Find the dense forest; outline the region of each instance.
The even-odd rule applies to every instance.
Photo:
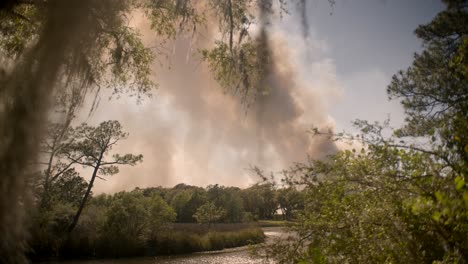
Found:
[[[388,119],[381,122],[353,121],[358,133],[341,133],[322,127],[312,127],[307,133],[331,142],[346,142],[326,157],[297,163],[277,174],[266,168],[253,167],[253,173],[259,176],[258,183],[244,189],[213,184],[204,188],[180,183],[173,187],[152,187],[99,195],[93,193],[94,182],[110,180],[122,166],[145,166],[144,156],[138,153],[119,153],[118,145],[130,136],[118,120],[104,120],[96,125],[76,122],[76,114],[87,98],[96,98],[102,89],[108,88],[118,95],[128,93],[141,100],[157,86],[151,75],[151,63],[159,54],[144,45],[138,30],[129,26],[128,13],[139,12],[150,21],[151,28],[162,44],[175,39],[181,34],[195,35],[203,24],[217,25],[217,38],[211,46],[197,51],[220,86],[237,97],[246,112],[256,103],[270,96],[269,89],[276,85],[278,70],[272,56],[268,28],[270,16],[288,14],[288,3],[300,10],[307,1],[229,0],[207,0],[208,12],[197,1],[124,1],[63,1],[59,0],[33,1],[10,0],[0,3],[0,45],[2,66],[0,76],[0,263],[19,263],[52,258],[94,258],[162,255],[214,250],[260,243],[256,254],[278,263],[468,263],[468,3],[464,0],[444,0],[445,8],[429,22],[418,27],[414,33],[423,42],[422,51],[414,55],[411,66],[395,74],[387,88],[388,98],[401,102],[406,120],[400,128],[392,128]],[[289,235],[265,244],[265,236],[260,227],[263,220],[284,221]],[[302,29],[308,28],[303,12],[302,16]],[[99,104],[94,100],[89,115]],[[252,25],[258,25],[255,33],[248,29]],[[293,139],[277,138],[286,142]]]

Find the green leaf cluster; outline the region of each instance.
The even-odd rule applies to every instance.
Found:
[[[467,182],[468,166],[468,91],[466,54],[468,25],[467,2],[460,0],[446,0],[447,8],[436,16],[430,23],[417,27],[416,34],[424,43],[424,52],[416,54],[412,66],[394,76],[388,88],[390,98],[400,100],[405,110],[406,116],[404,127],[394,130],[387,120],[382,124],[359,120],[353,123],[360,131],[358,135],[323,133],[317,129],[313,130],[315,136],[328,136],[334,140],[346,140],[362,147],[361,151],[343,150],[323,161],[312,161],[307,164],[299,164],[288,171],[286,176],[304,188],[306,200],[304,209],[298,211],[298,221],[293,225],[290,238],[277,241],[267,252],[281,263],[466,263],[468,256],[468,188]]]

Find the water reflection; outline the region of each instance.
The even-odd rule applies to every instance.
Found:
[[[187,255],[165,256],[152,257],[138,258],[120,259],[98,260],[76,261],[65,262],[60,264],[133,264],[180,264],[231,264],[255,264],[266,263],[261,257],[252,257],[247,246],[233,250],[225,250],[213,252],[196,253]],[[59,262],[54,263],[59,264]]]

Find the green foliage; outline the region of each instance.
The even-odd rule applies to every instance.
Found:
[[[285,220],[292,220],[294,216],[295,211],[303,209],[304,205],[304,199],[303,192],[299,191],[293,187],[289,187],[278,190],[277,195],[278,205]]]
[[[122,192],[111,195],[98,195],[90,200],[76,228],[76,232],[69,234],[66,229],[74,214],[76,208],[66,204],[55,203],[52,210],[38,212],[36,220],[37,225],[33,228],[34,234],[32,246],[34,251],[32,255],[33,259],[47,257],[74,258],[101,257],[124,257],[150,255],[173,254],[212,250],[241,246],[263,242],[264,236],[260,228],[247,224],[225,224],[213,225],[209,230],[198,224],[189,225],[185,224],[172,225],[176,218],[174,211],[158,194],[146,195],[140,190],[129,192]]]
[[[56,256],[60,255],[60,248],[67,239],[66,230],[73,218],[76,208],[67,203],[57,202],[45,210],[39,210],[33,213],[32,215],[31,238],[30,245],[38,256]]]
[[[198,187],[181,184],[177,184],[174,188],[166,189],[161,187],[144,189],[142,191],[148,195],[152,193],[158,193],[173,207],[177,214],[177,222],[182,223],[187,223],[195,221],[194,215],[199,207],[207,203],[214,203],[215,206],[223,209],[225,213],[219,222],[229,223],[250,222],[259,217],[253,215],[252,212],[247,210],[248,206],[255,212],[260,211],[264,212],[259,208],[264,205],[260,203],[254,203],[248,204],[249,200],[246,200],[245,192],[250,192],[253,196],[256,191],[251,189],[242,190],[234,187],[227,187],[216,185],[210,185],[205,189]],[[270,218],[273,216],[277,207],[276,200],[272,200],[269,204],[272,209],[270,214]],[[257,196],[266,195],[265,197],[275,197],[275,190],[272,189]],[[256,199],[256,195],[253,199]]]
[[[57,179],[53,185],[50,190],[50,195],[52,200],[61,203],[69,204],[75,207],[79,205],[83,196],[85,195],[88,184],[79,174],[74,168],[66,171]]]
[[[466,71],[466,34],[468,30],[466,1],[446,0],[447,9],[439,14],[429,24],[420,26],[416,31],[417,36],[423,40],[425,49],[422,53],[416,55],[412,66],[394,76],[388,90],[390,97],[401,99],[407,115],[406,122],[403,128],[396,130],[390,129],[387,120],[383,125],[360,120],[354,123],[360,130],[359,135],[331,134],[314,130],[314,134],[326,134],[336,140],[356,140],[364,147],[359,151],[354,149],[341,151],[323,161],[313,161],[308,164],[299,164],[286,172],[286,178],[300,184],[305,193],[304,209],[297,212],[297,221],[293,226],[293,234],[286,240],[278,241],[268,249],[268,253],[281,263],[465,263],[468,258],[468,187],[466,183],[468,158],[467,146],[468,102]],[[386,138],[387,130],[394,133]]]
[[[398,216],[399,212],[398,201],[393,198],[405,192],[388,194],[390,190],[398,189],[400,182],[386,181],[386,179],[376,179],[372,176],[363,173],[363,171],[371,171],[377,175],[383,174],[385,170],[383,163],[373,162],[375,157],[343,152],[333,157],[333,162],[325,163],[319,162],[308,165],[309,173],[307,177],[314,175],[325,175],[325,180],[309,180],[305,190],[305,208],[297,213],[297,223],[293,225],[293,230],[298,233],[300,239],[293,237],[272,247],[272,254],[276,254],[281,263],[288,263],[299,260],[313,262],[315,258],[326,259],[326,263],[380,263],[384,262],[399,263],[414,259],[409,245],[413,242],[404,222]],[[280,249],[287,249],[288,254],[280,253]]]
[[[110,246],[106,251],[116,256],[121,255],[133,255],[131,252],[125,253],[127,249],[144,248],[146,243],[152,235],[157,234],[160,229],[164,227],[164,224],[175,221],[175,213],[172,208],[165,203],[159,196],[145,197],[141,193],[135,192],[128,193],[123,192],[115,194],[111,203],[106,212],[106,220],[103,224],[102,231],[104,235],[103,239],[107,241]],[[117,243],[111,241],[120,241]]]
[[[73,85],[78,81],[85,92],[90,87],[104,87],[113,89],[115,93],[128,92],[139,97],[150,94],[152,88],[156,86],[150,78],[150,68],[154,58],[153,50],[144,46],[138,30],[128,26],[129,22],[128,15],[132,12],[142,12],[151,21],[152,27],[160,40],[173,39],[178,31],[183,31],[186,25],[192,25],[194,29],[203,21],[203,16],[192,6],[190,1],[184,1],[184,5],[175,0],[153,1],[142,1],[106,0],[83,4],[89,13],[90,27],[84,29],[79,43],[74,43],[79,49],[71,49],[63,61],[61,72],[67,82],[58,85],[61,90],[67,86]],[[29,47],[33,46],[43,33],[49,17],[56,15],[51,13],[50,3],[33,2],[14,2],[10,8],[1,9],[0,49],[5,55],[14,60],[21,57]]]
[[[129,165],[133,166],[142,161],[143,155],[139,155],[127,154],[123,155],[117,154],[112,155],[113,160],[107,160],[107,155],[119,141],[126,138],[128,134],[122,131],[122,127],[118,121],[111,121],[101,122],[97,127],[89,126],[85,123],[73,130],[73,140],[60,150],[60,154],[66,157],[71,163],[93,168],[93,172],[91,178],[73,221],[70,226],[69,231],[71,232],[77,224],[82,211],[87,201],[96,178],[104,179],[97,175],[112,175],[118,173],[118,165]]]
[[[148,241],[156,238],[165,227],[174,221],[176,216],[174,211],[159,195],[145,196],[140,192],[122,192],[111,196],[101,195],[91,199],[76,228],[76,232],[68,234],[67,228],[72,219],[77,206],[73,207],[63,203],[56,203],[50,210],[38,212],[37,224],[33,230],[34,237],[32,245],[34,250],[35,257],[44,256],[79,257],[111,257],[144,255],[146,250]]]
[[[191,1],[180,1],[164,0],[162,1],[143,1],[141,5],[144,9],[151,23],[152,30],[155,30],[158,35],[170,37],[175,37],[177,32],[186,30],[187,28],[195,31],[204,21],[204,16],[198,12]]]
[[[388,88],[389,97],[401,99],[407,115],[407,121],[405,127],[396,131],[398,136],[426,136],[438,140],[438,151],[441,156],[452,156],[460,171],[464,166],[466,170],[467,153],[464,149],[468,144],[468,139],[466,130],[468,111],[467,67],[466,54],[468,23],[468,15],[465,1],[447,1],[448,8],[437,15],[430,24],[419,26],[416,30],[416,35],[423,40],[426,48],[421,54],[416,54],[413,65],[404,72],[402,71],[393,77],[392,81]]]
[[[123,132],[121,124],[118,121],[112,120],[100,123],[99,126],[93,127],[84,123],[73,130],[73,140],[66,145],[61,151],[60,155],[62,155],[74,163],[79,165],[93,167],[95,171],[103,175],[112,175],[119,172],[117,165],[129,165],[133,166],[142,161],[143,155],[123,154],[125,155],[115,154],[112,155],[112,160],[106,160],[106,156],[119,141],[128,137],[128,133]]]
[[[258,225],[262,227],[286,227],[290,225],[291,223],[291,222],[283,220],[260,220],[256,222],[258,223]]]
[[[215,206],[222,208],[225,212],[224,216],[220,219],[224,222],[242,222],[244,210],[243,202],[241,196],[241,189],[234,187],[227,187],[221,186],[217,185],[211,185],[207,187],[207,196],[208,200],[214,202]]]
[[[0,10],[0,16],[4,17],[0,27],[0,32],[2,32],[2,38],[0,38],[0,47],[9,57],[16,57],[23,52],[29,42],[34,38],[37,31],[37,25],[31,21],[38,19],[38,13],[36,8],[29,6],[17,6],[9,11],[5,10]]]
[[[42,207],[33,215],[32,238],[31,245],[33,250],[30,254],[33,259],[56,257],[64,258],[103,257],[123,257],[181,253],[220,249],[258,243],[264,240],[263,232],[256,224],[246,223],[253,220],[251,214],[244,211],[243,189],[215,185],[203,188],[183,184],[179,184],[172,188],[155,187],[143,189],[137,188],[131,192],[122,192],[111,195],[102,194],[93,197],[89,197],[73,232],[67,230],[81,204],[83,193],[88,185],[78,174],[66,172],[50,190],[51,198],[49,207]],[[178,210],[189,220],[185,223],[172,223],[184,219],[177,216]],[[276,192],[271,185],[266,185],[265,189],[274,196]],[[193,224],[195,220],[209,225]],[[193,211],[192,215],[187,216],[187,212]]]
[[[72,44],[79,48],[71,48],[63,62],[61,73],[66,81],[57,85],[59,89],[78,83],[85,93],[91,88],[111,88],[116,93],[128,92],[136,96],[148,95],[156,85],[150,77],[150,67],[156,56],[165,55],[161,48],[153,50],[143,45],[139,31],[129,25],[129,17],[136,13],[143,15],[148,19],[157,38],[157,45],[162,45],[168,40],[175,39],[180,32],[195,32],[209,21],[216,20],[220,37],[216,40],[213,48],[201,50],[202,57],[207,62],[215,77],[225,89],[240,94],[244,102],[251,101],[257,94],[265,92],[266,88],[261,86],[261,81],[265,75],[270,56],[267,50],[264,36],[250,37],[250,26],[259,23],[265,17],[255,17],[259,13],[263,16],[273,13],[272,3],[259,0],[211,0],[201,3],[196,1],[162,0],[158,1],[144,0],[133,1],[117,0],[105,0],[83,4],[89,14],[89,26],[84,30],[77,43]],[[8,8],[1,9],[0,49],[8,57],[14,60],[24,55],[29,47],[33,47],[41,36],[53,9],[50,3],[12,1]],[[286,0],[278,0],[281,12],[285,11]]]
[[[177,214],[177,222],[193,222],[194,220],[193,216],[196,212],[197,208],[207,202],[206,191],[202,188],[180,184],[171,189],[172,190],[167,190],[165,200],[173,207]]]
[[[226,91],[232,91],[234,94],[239,93],[242,99],[247,102],[259,94],[267,92],[266,88],[261,86],[261,82],[266,75],[266,65],[268,65],[269,55],[262,53],[262,43],[258,41],[254,41],[240,45],[230,50],[228,44],[221,42],[216,42],[216,47],[210,50],[202,50],[203,60],[207,61],[216,81],[220,83],[222,87],[225,87]]]
[[[213,202],[209,202],[199,207],[196,212],[193,216],[197,221],[199,223],[203,224],[207,224],[209,225],[218,222],[226,213],[226,211],[221,208],[216,207],[214,203]]]
[[[220,30],[223,33],[221,39],[215,41],[215,48],[201,50],[202,57],[208,64],[216,80],[228,91],[240,94],[243,102],[248,103],[259,94],[263,92],[261,82],[266,75],[266,71],[269,60],[269,54],[263,38],[252,38],[249,34],[249,27],[256,22],[253,13],[255,9],[256,5],[263,5],[258,1],[246,0],[232,1],[230,0],[226,1],[212,0],[208,3],[214,10],[218,18]]]
[[[277,196],[273,184],[269,183],[263,183],[261,184],[256,184],[246,189],[242,190],[241,196],[243,197],[245,210],[253,215],[255,219],[272,219],[275,214],[278,207]]]

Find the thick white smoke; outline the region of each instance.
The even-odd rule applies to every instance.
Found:
[[[125,98],[109,101],[104,93],[99,108],[91,117],[87,117],[87,106],[78,119],[95,124],[108,119],[118,119],[130,134],[130,138],[120,144],[114,151],[140,153],[144,154],[144,162],[136,167],[122,168],[120,173],[106,182],[96,183],[95,193],[108,192],[158,185],[169,186],[182,182],[202,186],[215,183],[245,187],[257,181],[248,169],[252,165],[257,165],[268,170],[277,171],[295,162],[305,161],[308,155],[313,158],[322,158],[336,149],[334,144],[323,139],[313,138],[306,132],[312,125],[324,128],[333,128],[333,121],[328,115],[328,106],[339,91],[333,65],[324,55],[323,47],[305,45],[315,40],[304,42],[300,30],[291,23],[282,21],[290,24],[285,27],[272,26],[270,44],[274,62],[266,81],[270,91],[246,110],[241,104],[239,98],[225,93],[213,79],[207,67],[196,57],[196,49],[210,44],[213,37],[209,29],[196,41],[187,37],[181,37],[170,45],[169,67],[154,64],[155,80],[161,85],[153,97],[138,105],[131,99]],[[147,25],[142,21],[134,24],[142,31],[147,42],[153,41],[151,35],[145,34]]]

